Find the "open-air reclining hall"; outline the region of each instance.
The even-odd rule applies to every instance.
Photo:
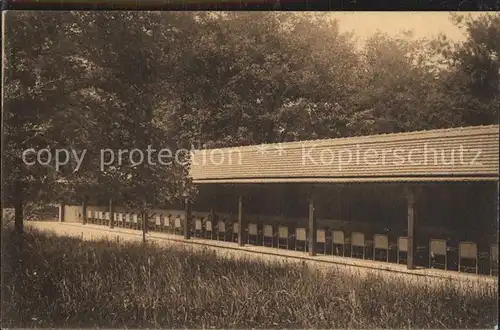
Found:
[[[408,269],[429,268],[497,276],[498,272],[498,223],[499,125],[492,125],[367,136],[203,150],[196,151],[191,158],[190,176],[198,191],[195,199],[182,205],[160,205],[150,212],[146,226],[148,231],[165,232],[191,238],[232,242],[240,246],[253,245],[304,252],[310,256],[331,254],[335,258],[353,258],[373,260],[382,263],[405,264]],[[89,201],[80,205],[61,205],[59,221],[88,223],[141,230],[144,222],[139,212],[116,205]]]

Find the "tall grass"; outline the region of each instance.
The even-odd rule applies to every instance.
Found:
[[[416,286],[407,281],[390,279],[375,275],[363,278],[337,270],[322,272],[295,264],[261,262],[253,260],[229,260],[206,251],[193,251],[177,247],[159,247],[149,244],[98,241],[86,242],[71,237],[61,237],[27,228],[22,241],[12,232],[4,231],[2,242],[2,327],[151,327],[174,328],[348,328],[492,328],[497,321],[497,287],[487,286],[479,290],[467,290],[451,284]]]

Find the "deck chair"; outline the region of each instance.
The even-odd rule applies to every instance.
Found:
[[[375,234],[373,238],[373,260],[377,260],[377,252],[386,252],[382,254],[382,258],[385,254],[385,258],[384,258],[386,262],[389,262],[389,245],[388,236],[386,235]]]
[[[132,228],[132,213],[126,213],[124,216],[124,222],[126,223],[124,223],[126,228]]]
[[[212,221],[211,219],[207,219],[205,223],[205,237],[206,239],[208,235],[210,240],[214,239],[213,238],[213,226]]]
[[[477,247],[476,243],[472,242],[459,242],[458,265],[458,271],[461,272],[463,268],[465,273],[469,270],[474,271],[477,275],[478,271],[478,256]]]
[[[490,248],[490,275],[493,276],[498,276],[498,244],[492,244]]]
[[[258,229],[257,224],[253,224],[251,222],[248,226],[248,244],[253,244],[257,245],[258,243]],[[250,241],[253,240],[253,242]]]
[[[201,237],[203,232],[202,225],[202,219],[200,218],[196,218],[195,221],[195,237]]]
[[[335,230],[333,231],[332,232],[332,254],[345,256],[345,235],[343,231],[339,231]]]
[[[238,222],[234,222],[232,225],[232,241],[234,242],[238,242],[238,236],[239,224]]]
[[[274,235],[273,226],[271,225],[264,225],[263,228],[263,235],[262,244],[263,246],[267,246],[266,244],[266,240],[271,242],[271,247],[274,247]]]
[[[365,260],[365,250],[366,245],[365,241],[365,237],[364,233],[357,232],[353,232],[352,234],[351,232],[351,259],[352,257],[361,256],[363,260],[364,258]],[[359,252],[361,249],[361,253]]]
[[[323,229],[317,229],[316,236],[316,244],[322,244],[323,246],[324,253],[322,254],[326,255],[327,253],[326,235],[326,231]]]
[[[129,213],[123,213],[123,225],[126,229],[129,225],[131,220],[130,215]]]
[[[132,213],[132,224],[131,224],[133,229],[138,229],[138,215],[134,213]]]
[[[284,248],[288,250],[289,248],[289,240],[288,227],[284,226],[279,226],[278,231],[278,241],[277,248]]]
[[[93,223],[93,212],[90,210],[88,210],[87,213],[87,222]]]
[[[163,231],[168,233],[172,233],[172,214],[169,213],[166,217],[163,218]]]
[[[408,238],[406,237],[398,237],[397,246],[397,263],[400,264],[400,260],[401,260],[406,263],[407,262],[408,250]]]
[[[180,215],[177,215],[174,220],[174,234],[177,235],[181,235],[182,233],[182,228],[181,219]]]
[[[305,228],[296,228],[295,243],[295,249],[296,251],[299,244],[296,243],[300,242],[300,244],[303,244],[303,251],[306,252],[307,250],[307,233]]]
[[[162,214],[157,214],[155,217],[155,229],[156,231],[160,231],[161,229],[161,224]]]
[[[439,239],[430,239],[429,244],[429,267],[434,269],[434,266],[438,266],[443,267],[446,271],[447,267],[447,244],[445,240]]]
[[[217,240],[220,240],[221,234],[222,236],[222,240],[225,241],[226,241],[226,224],[225,220],[219,220],[217,223]]]
[[[130,213],[126,213],[125,216],[125,227],[127,228],[131,228],[131,218],[132,218]]]

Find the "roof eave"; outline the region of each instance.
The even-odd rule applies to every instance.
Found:
[[[402,183],[407,182],[495,182],[499,181],[499,176],[459,176],[445,177],[413,176],[411,177],[341,177],[319,178],[237,178],[226,178],[204,179],[193,179],[193,184],[234,184],[257,183],[369,183],[398,182]]]

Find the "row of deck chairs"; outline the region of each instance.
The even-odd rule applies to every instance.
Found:
[[[458,243],[458,271],[471,271],[477,274],[479,270],[479,256],[477,244],[473,242],[465,242],[463,241]],[[448,267],[448,252],[452,249],[447,245],[447,241],[442,239],[431,239],[429,242],[429,266],[432,268],[442,268],[446,270]],[[490,275],[498,275],[498,244],[490,244]]]
[[[372,241],[367,240],[364,233],[358,232],[353,232],[348,235],[343,231],[337,230],[330,231],[330,237],[325,229],[318,229],[316,233],[316,244],[323,247],[323,253],[327,254],[328,244],[331,240],[332,254],[345,257],[348,250],[350,257],[365,259],[368,247],[373,249],[372,258],[376,260],[389,262],[389,252],[392,246],[387,235],[375,234]],[[279,226],[277,232],[273,226],[264,224],[260,232],[256,223],[250,223],[246,229],[247,243],[279,248],[289,249],[291,240],[295,241],[295,250],[308,251],[308,230],[304,228],[296,228],[294,232],[290,234],[288,226]],[[237,241],[238,227],[238,222],[232,223],[226,220],[221,220],[214,224],[205,217],[194,217],[194,236],[208,239],[227,240]],[[460,242],[458,248],[458,271],[466,271],[478,273],[478,253],[477,244],[473,242]],[[430,239],[428,249],[429,267],[447,269],[449,248],[446,240],[436,239]],[[159,215],[154,215],[154,224],[149,228],[153,230],[171,232],[175,234],[182,234],[183,217],[180,213],[175,215],[171,214],[167,216]],[[116,227],[139,229],[143,220],[135,213],[113,213]],[[406,262],[408,251],[408,237],[398,237],[396,246],[397,250],[397,263]],[[109,225],[109,212],[95,211],[88,211],[88,221],[96,224]],[[492,244],[490,248],[490,275],[498,275],[498,244]]]
[[[164,231],[171,231],[176,234],[182,234],[182,227],[183,219],[180,214],[174,215],[171,214],[167,217],[161,218],[158,216],[155,217],[155,223],[150,225],[149,229]],[[133,213],[113,213],[113,217],[115,226],[125,228],[138,229],[142,228],[142,220],[139,214]],[[87,222],[100,225],[110,225],[110,219],[109,212],[99,211],[91,211],[89,210],[87,214]]]
[[[109,212],[88,210],[87,213],[87,222],[90,223],[100,225],[109,225],[110,221]],[[138,223],[138,220],[137,215],[134,219],[135,222]]]
[[[327,253],[328,240],[331,240],[332,248],[332,253],[342,256],[346,256],[346,251],[350,245],[350,256],[365,259],[367,248],[373,247],[372,259],[389,262],[389,252],[391,247],[388,235],[375,234],[372,241],[367,240],[364,233],[358,232],[352,232],[348,238],[343,231],[333,230],[330,237],[327,237],[327,231],[323,229],[318,229],[316,235],[316,243],[323,246],[323,254]],[[289,228],[285,226],[279,226],[277,232],[272,225],[263,225],[262,232],[258,231],[258,225],[250,223],[247,229],[247,244],[258,244],[260,238],[261,245],[266,246],[289,249],[291,239],[295,238],[295,250],[302,249],[306,252],[308,245],[307,228],[296,228],[294,234],[289,234]],[[460,242],[458,249],[458,271],[462,271],[478,273],[478,253],[477,244],[473,242]],[[447,269],[448,262],[447,257],[449,248],[446,240],[432,239],[429,242],[429,267]],[[202,219],[195,219],[195,236],[214,239],[214,235],[218,239],[227,237],[227,227],[225,221],[219,221],[214,229],[211,222],[207,221],[204,228]],[[397,237],[397,263],[406,262],[408,251],[408,237]],[[490,253],[490,273],[496,275],[498,271],[498,245],[492,243]],[[232,239],[238,234],[238,223],[232,223]]]

